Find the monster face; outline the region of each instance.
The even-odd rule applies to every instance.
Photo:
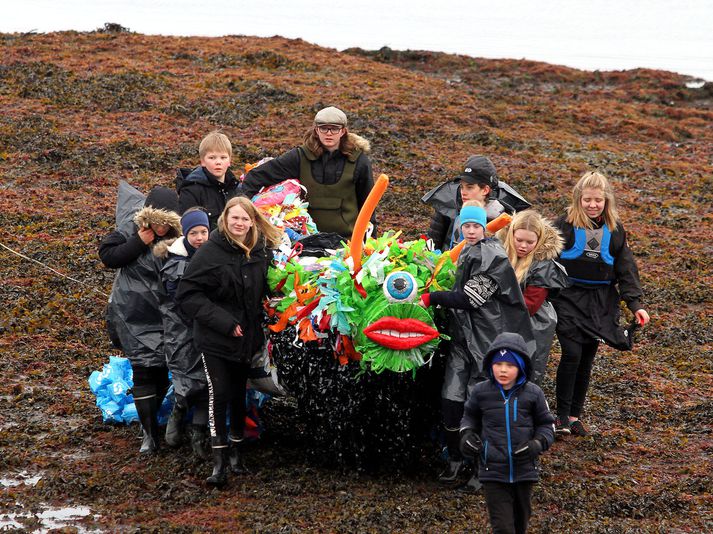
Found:
[[[432,309],[425,309],[418,305],[419,296],[426,290],[449,289],[453,283],[453,264],[449,261],[433,275],[441,255],[429,250],[425,240],[402,242],[398,233],[388,233],[378,239],[368,239],[361,260],[361,269],[355,276],[350,269],[352,262],[346,247],[337,251],[332,255],[317,259],[311,258],[301,261],[299,257],[294,257],[281,269],[274,267],[270,269],[269,278],[272,288],[283,296],[270,301],[280,326],[297,328],[297,337],[306,342],[322,338],[322,342],[344,336],[351,340],[363,367],[377,373],[387,370],[397,372],[414,371],[424,363],[436,349],[441,335],[435,327]]]

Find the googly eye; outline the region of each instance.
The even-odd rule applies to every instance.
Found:
[[[417,284],[415,278],[410,273],[403,271],[394,271],[387,276],[383,285],[383,292],[389,302],[394,303],[399,303],[410,302],[414,300],[417,294]]]

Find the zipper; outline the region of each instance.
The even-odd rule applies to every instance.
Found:
[[[506,429],[508,452],[509,474],[509,482],[513,484],[513,462],[512,458],[511,435],[510,425],[509,402],[509,395],[505,400],[505,407]]]

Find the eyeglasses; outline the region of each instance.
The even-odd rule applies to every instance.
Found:
[[[334,125],[319,125],[321,126],[317,126],[317,129],[320,133],[325,134],[338,134],[343,128],[342,126]]]

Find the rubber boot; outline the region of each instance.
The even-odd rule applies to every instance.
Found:
[[[178,447],[181,445],[183,434],[183,421],[188,410],[177,400],[169,417],[166,428],[165,437],[166,443],[171,447]]]
[[[446,468],[438,477],[438,481],[443,484],[450,485],[454,485],[459,482],[465,467],[463,459],[459,449],[459,444],[460,438],[458,429],[446,429],[446,441],[449,458]]]
[[[474,494],[478,492],[482,489],[482,485],[478,477],[478,468],[479,460],[476,456],[473,467],[473,473],[466,483],[458,487],[458,491],[470,494]]]
[[[231,436],[229,442],[229,460],[231,472],[239,475],[248,473],[249,471],[244,463],[243,438],[235,438]]]
[[[228,445],[220,440],[219,438],[214,438],[212,444],[213,470],[211,475],[206,479],[206,483],[211,486],[219,488],[224,487],[227,483],[228,457]]]
[[[473,494],[477,493],[482,489],[482,485],[479,480],[476,472],[470,477],[466,483],[458,487],[458,491],[464,493]]]
[[[192,450],[196,457],[202,460],[208,460],[211,456],[211,452],[208,446],[208,438],[207,427],[204,425],[191,424],[190,429],[190,441]]]
[[[157,406],[155,388],[151,386],[140,386],[133,389],[134,400],[137,412],[143,431],[143,438],[139,453],[144,454],[152,454],[157,452],[159,448],[158,427],[157,415],[158,411]]]

